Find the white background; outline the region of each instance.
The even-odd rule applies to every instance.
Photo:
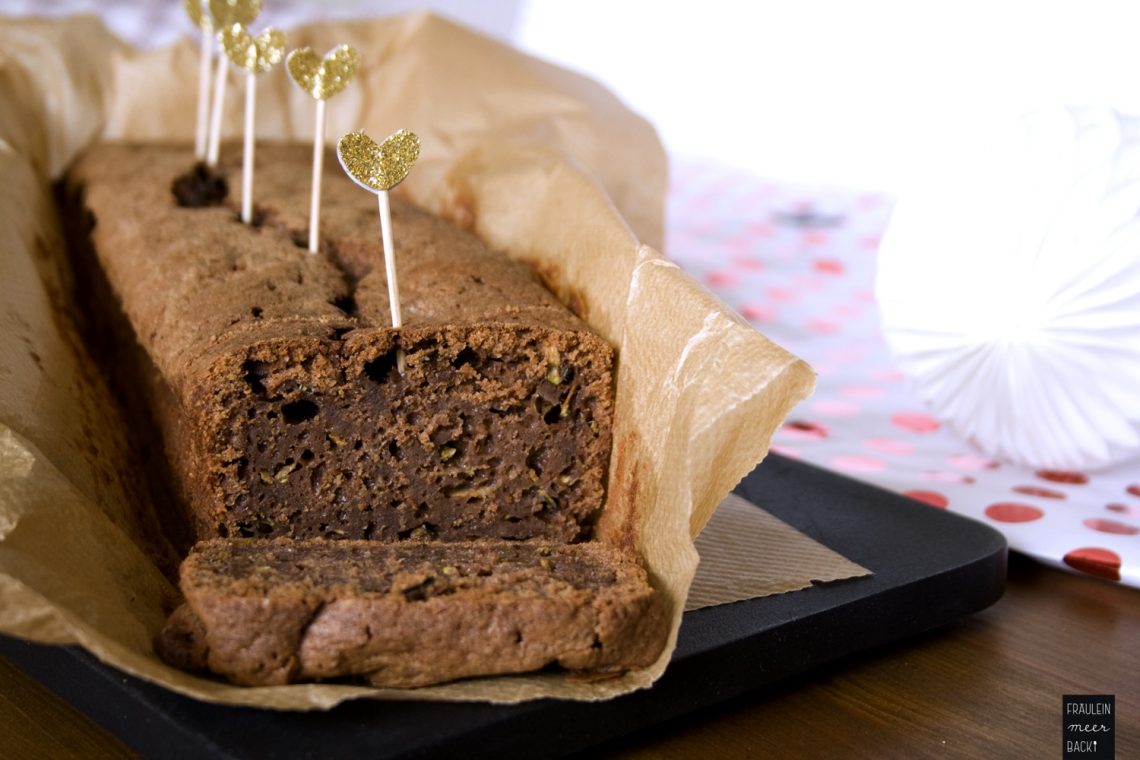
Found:
[[[657,125],[668,146],[676,153],[711,157],[769,177],[895,191],[962,127],[1046,105],[1108,105],[1140,112],[1140,2],[1062,2],[1015,0],[932,2],[805,0],[751,3],[711,0],[690,3],[633,1],[525,2],[516,38],[523,47],[601,78]]]
[[[964,127],[1048,105],[1105,105],[1140,114],[1140,3],[1136,0],[1008,0],[937,2],[890,0],[701,0],[694,2],[635,0],[333,0],[266,0],[265,24],[279,15],[318,17],[372,16],[428,7],[604,82],[657,126],[668,148],[676,155],[712,159],[768,178],[896,192]],[[173,33],[146,28],[138,7],[156,3],[119,0],[0,0],[0,13],[63,13],[83,9],[103,13],[120,35],[139,43],[166,44]],[[170,12],[182,15],[180,1],[168,0]]]

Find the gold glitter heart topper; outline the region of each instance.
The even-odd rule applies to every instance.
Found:
[[[188,16],[194,25],[207,32],[212,31],[212,18],[206,5],[205,0],[183,0],[183,6]]]
[[[247,26],[255,20],[262,10],[262,0],[209,0],[208,9],[216,28],[223,29],[236,24]],[[193,1],[187,0],[187,6]],[[191,10],[187,7],[188,13]]]
[[[344,170],[352,180],[365,189],[375,193],[389,190],[403,181],[418,158],[420,145],[417,135],[407,130],[401,129],[389,136],[379,146],[361,130],[343,135],[338,142],[337,149],[338,158]]]
[[[233,63],[251,73],[263,73],[284,59],[285,35],[278,29],[271,27],[254,37],[240,24],[234,24],[222,30],[219,37],[224,50]]]
[[[344,44],[331,49],[322,59],[309,46],[290,51],[286,61],[287,70],[295,83],[317,100],[327,100],[344,89],[354,76],[359,62],[359,54],[352,46]]]

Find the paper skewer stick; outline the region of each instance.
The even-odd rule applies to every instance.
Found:
[[[398,328],[402,326],[402,320],[397,273],[395,265],[391,218],[388,191],[382,190],[377,193],[382,243],[384,253],[386,277],[388,286],[391,319],[393,328]],[[403,365],[399,370],[403,374]],[[402,355],[398,355],[398,359],[402,359]]]
[[[252,223],[255,135],[256,75],[264,72],[284,58],[285,37],[280,30],[271,27],[255,37],[251,36],[241,24],[235,24],[221,32],[220,39],[226,54],[235,64],[247,71],[243,155],[241,220],[247,224]]]
[[[200,162],[206,160],[209,122],[210,96],[210,79],[213,54],[213,18],[205,0],[183,0],[183,6],[190,20],[200,30],[199,74],[195,142],[195,157]]]
[[[216,32],[224,51],[223,34],[236,25],[249,25],[261,11],[262,0],[184,0],[185,7],[192,20],[205,31]],[[215,168],[218,163],[227,74],[225,62],[226,55],[219,52],[218,61],[206,142],[205,159],[208,167]],[[202,70],[207,72],[204,77],[208,84],[200,83],[199,98],[199,123],[204,120],[203,91],[209,98],[208,71],[211,53],[203,56],[208,62],[200,65]],[[204,37],[201,50],[206,51],[209,45]]]
[[[346,87],[354,75],[360,58],[355,49],[348,45],[341,45],[332,49],[322,59],[309,47],[296,49],[289,54],[286,63],[287,70],[296,84],[316,99],[316,123],[314,133],[312,188],[309,233],[309,253],[317,253],[319,245],[319,234],[321,183],[326,117],[326,101]]]
[[[309,253],[318,253],[321,189],[321,182],[323,167],[324,143],[324,137],[326,126],[326,100],[317,100],[316,109],[316,123],[313,150],[313,161],[309,238]]]
[[[227,79],[226,60],[225,56],[218,55],[216,79],[214,84],[212,109],[209,130],[209,136],[206,161],[208,167],[215,168],[218,162],[220,147],[220,136]]]
[[[390,305],[392,327],[398,330],[402,325],[402,318],[398,283],[394,257],[394,249],[389,199],[387,189],[377,192],[380,221],[382,243],[384,254],[386,275]],[[396,353],[397,369],[401,376],[405,373],[406,361],[403,349],[398,348]]]
[[[399,130],[378,145],[362,131],[345,134],[338,141],[337,154],[342,167],[352,180],[365,189],[377,195],[383,249],[393,328],[400,328],[402,324],[388,191],[404,180],[418,157],[420,145],[416,135],[406,130]],[[405,370],[405,361],[402,349],[397,349],[397,368],[401,375]]]
[[[199,67],[199,83],[196,122],[195,155],[198,161],[206,160],[209,120],[210,78],[213,47],[211,25],[207,20],[201,30],[200,58]]]
[[[252,223],[252,204],[255,140],[254,142],[256,89],[256,74],[250,71],[246,76],[246,93],[243,156],[242,185],[242,197],[241,218],[243,223],[248,224]]]

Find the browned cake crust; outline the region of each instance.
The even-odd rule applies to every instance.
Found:
[[[530,671],[552,664],[596,674],[650,665],[662,651],[669,629],[669,616],[636,559],[598,542],[565,545],[499,540],[442,543],[413,540],[396,544],[359,541],[229,539],[201,542],[183,564],[181,583],[189,606],[174,615],[159,638],[158,650],[179,667],[205,667],[243,685],[265,685],[359,675],[378,687],[416,687],[469,676]]]
[[[78,162],[68,179],[93,222],[89,244],[149,364],[151,409],[163,438],[177,492],[198,537],[322,537],[390,540],[421,537],[461,540],[483,537],[577,541],[587,537],[603,501],[612,422],[612,348],[550,295],[530,269],[486,249],[475,237],[393,198],[393,219],[405,328],[391,331],[375,199],[349,182],[331,157],[325,163],[321,254],[306,253],[310,159],[307,147],[258,144],[257,227],[245,227],[236,219],[234,192],[222,206],[188,208],[177,204],[171,187],[191,166],[186,147],[99,145]],[[238,187],[240,151],[224,151],[221,171]],[[396,372],[396,348],[406,352],[407,372]]]

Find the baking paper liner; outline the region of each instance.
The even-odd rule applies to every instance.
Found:
[[[397,19],[311,26],[289,32],[289,45],[323,50],[347,41],[362,52],[358,80],[329,104],[329,137],[361,127],[380,135],[404,126],[420,134],[424,146],[418,166],[401,189],[413,200],[476,231],[490,245],[541,267],[563,297],[584,307],[586,320],[619,349],[614,452],[601,540],[635,544],[674,613],[670,642],[655,665],[607,681],[586,682],[552,672],[478,679],[407,691],[321,684],[246,689],[174,670],[156,659],[150,644],[176,594],[152,548],[161,542],[118,413],[73,324],[70,276],[50,187],[82,149],[96,139],[192,139],[197,47],[190,41],[144,54],[119,43],[93,19],[10,21],[0,27],[0,288],[0,379],[0,631],[41,641],[79,643],[105,662],[184,694],[210,701],[284,709],[320,709],[354,697],[517,701],[545,696],[597,700],[650,685],[666,668],[698,560],[693,539],[727,493],[766,453],[770,435],[791,407],[810,392],[815,378],[808,366],[766,339],[648,245],[660,243],[666,179],[664,154],[650,126],[593,83],[428,14]],[[258,87],[258,132],[262,138],[309,140],[313,103],[278,71],[264,76]],[[854,572],[837,554],[805,567],[802,554],[782,555],[788,536],[761,550],[766,572],[790,586]],[[228,101],[227,136],[239,134],[240,87],[234,86]]]

